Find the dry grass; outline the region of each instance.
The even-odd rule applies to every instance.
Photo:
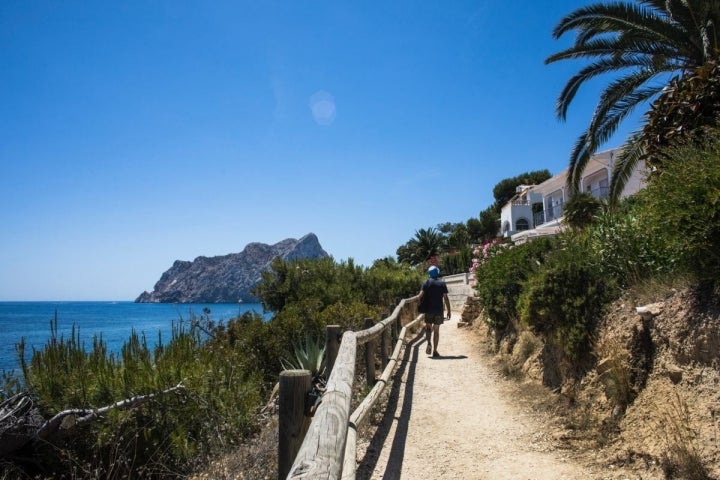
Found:
[[[277,417],[273,417],[263,427],[258,434],[239,447],[211,462],[202,472],[190,477],[190,480],[268,480],[276,478],[278,469],[277,463],[278,435]]]
[[[684,290],[695,283],[692,277],[688,275],[678,274],[663,276],[654,276],[647,279],[640,279],[633,283],[627,292],[628,297],[637,305],[641,305],[655,302],[666,297],[676,290]]]
[[[497,355],[496,360],[500,372],[506,377],[516,379],[522,379],[524,376],[524,366],[527,360],[542,348],[542,341],[537,337],[528,331],[522,331],[512,345],[507,345],[509,353],[505,353],[506,348],[500,348],[495,354]]]
[[[514,346],[513,351],[513,356],[518,364],[523,365],[528,359],[542,348],[542,341],[535,335],[528,331],[524,331],[520,333],[518,340]]]
[[[598,358],[600,359],[597,364],[598,377],[603,386],[606,397],[611,403],[622,411],[632,402],[636,395],[631,379],[631,354],[619,339],[614,338],[604,337],[595,344],[595,350]]]
[[[668,478],[681,478],[687,480],[706,480],[710,479],[709,473],[702,461],[701,450],[696,441],[697,433],[692,424],[690,409],[685,399],[678,392],[674,392],[657,405],[659,418],[657,422],[657,430],[663,434],[666,450],[661,459],[661,463],[665,474]]]

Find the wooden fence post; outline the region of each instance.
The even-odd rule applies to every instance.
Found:
[[[388,337],[390,333],[388,327],[381,333],[380,340],[380,344],[382,363],[382,368],[383,372],[389,361],[388,350]]]
[[[403,321],[407,308],[404,305],[398,313],[398,316],[394,326],[395,333],[394,337],[395,339],[399,338],[399,335],[402,328],[404,326]]]
[[[305,370],[286,370],[280,373],[279,386],[279,422],[278,431],[279,435],[278,444],[278,479],[283,480],[287,477],[309,426],[310,420],[305,414],[305,404],[307,395],[312,389],[311,371]]]
[[[375,385],[375,362],[374,358],[376,346],[376,340],[372,339],[365,344],[365,361],[366,371],[367,385],[371,387]],[[368,329],[374,326],[374,321],[370,318],[366,318],[364,321],[364,329]]]
[[[326,374],[325,378],[329,379],[333,367],[338,354],[341,336],[341,327],[338,325],[326,325],[326,332],[325,354],[326,362]]]

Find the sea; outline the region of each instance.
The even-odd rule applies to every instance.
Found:
[[[119,352],[122,346],[129,338],[133,330],[139,334],[144,334],[151,348],[158,343],[159,332],[164,343],[170,339],[173,324],[189,325],[190,319],[202,315],[205,308],[209,309],[209,318],[216,322],[225,322],[248,311],[254,311],[269,318],[259,303],[201,304],[136,303],[129,301],[74,301],[10,302],[0,302],[0,371],[19,373],[20,365],[15,346],[24,338],[26,343],[26,360],[30,360],[32,349],[42,349],[51,336],[51,325],[57,318],[57,337],[70,338],[73,326],[79,330],[80,338],[88,349],[92,347],[94,337],[102,337],[111,352]]]

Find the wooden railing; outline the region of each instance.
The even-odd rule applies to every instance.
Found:
[[[325,392],[304,437],[287,476],[284,476],[283,466],[279,464],[279,477],[290,479],[355,479],[356,465],[356,443],[357,429],[364,421],[386,386],[397,364],[403,342],[408,331],[419,324],[424,317],[416,312],[419,295],[401,301],[390,315],[378,323],[361,331],[344,331],[335,359],[331,340],[327,344],[328,362],[331,368]],[[350,412],[358,346],[367,344],[365,359],[368,385],[374,386],[354,411]],[[375,378],[375,357],[379,337],[383,371],[379,379]],[[281,442],[292,443],[292,434],[283,433],[281,420]],[[392,355],[388,357],[388,335],[395,343]],[[333,335],[329,329],[328,339],[332,340]],[[282,378],[281,374],[281,400],[282,396]],[[280,457],[289,456],[281,452]]]

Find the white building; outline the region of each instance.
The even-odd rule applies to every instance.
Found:
[[[570,197],[567,185],[567,168],[565,170],[540,184],[530,186],[522,185],[518,187],[516,195],[501,208],[501,236],[512,240],[517,243],[521,243],[532,237],[557,233],[562,227],[563,207]],[[590,193],[598,199],[608,198],[610,181],[615,161],[621,149],[617,148],[594,154],[590,159],[581,177],[580,186],[581,191]],[[622,191],[620,198],[624,198],[637,192],[645,187],[644,165],[638,165]]]

